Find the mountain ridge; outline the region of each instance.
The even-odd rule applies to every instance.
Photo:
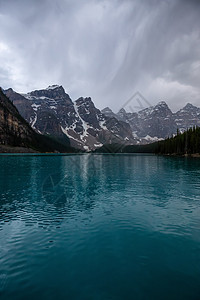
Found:
[[[30,125],[20,114],[18,110],[12,102],[8,98],[3,92],[0,87],[0,152],[54,152],[72,152],[76,151],[66,144],[65,145],[56,140],[52,139],[51,137],[47,137],[37,133]]]
[[[52,85],[44,89],[32,91],[26,94],[20,94],[10,89],[4,91],[7,96],[11,99],[18,109],[20,113],[38,133],[43,134],[52,135],[59,138],[64,141],[70,141],[71,146],[86,151],[92,151],[105,144],[109,144],[113,143],[120,144],[145,144],[162,140],[177,133],[177,127],[181,132],[187,130],[187,128],[200,125],[200,109],[189,103],[177,112],[173,113],[165,101],[159,101],[156,105],[145,108],[137,112],[127,112],[123,107],[118,113],[114,113],[109,107],[99,110],[90,97],[81,97],[74,101],[69,96],[61,85]]]
[[[156,105],[143,109],[138,112],[126,112],[124,108],[120,109],[116,114],[108,107],[102,110],[106,114],[110,115],[113,114],[116,118],[121,119],[130,124],[131,127],[136,138],[140,138],[141,142],[145,135],[151,137],[150,141],[155,137],[164,139],[175,134],[176,134],[178,128],[181,133],[194,126],[200,126],[200,108],[190,103],[188,103],[181,109],[173,113],[165,101],[160,101]]]
[[[65,92],[62,86],[55,85],[41,90],[36,90],[26,94],[19,94],[10,89],[4,91],[5,93],[13,102],[18,108],[21,114],[38,133],[53,135],[62,139],[69,139],[72,146],[84,150],[89,151],[101,146],[106,142],[118,142],[127,143],[128,141],[134,143],[134,139],[129,125],[115,118],[109,118],[102,113],[94,104],[90,97],[85,98],[81,97],[74,101]]]

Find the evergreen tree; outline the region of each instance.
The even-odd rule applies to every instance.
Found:
[[[176,137],[168,138],[164,141],[158,142],[156,149],[156,153],[165,154],[176,154],[180,155],[187,154],[191,154],[200,153],[200,128],[194,126],[193,128],[187,129],[188,130],[183,133],[179,133],[181,132],[177,129],[177,133]]]

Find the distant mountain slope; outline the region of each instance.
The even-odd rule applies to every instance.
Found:
[[[107,107],[101,111],[108,116],[114,115],[117,119],[125,122],[129,124],[132,130],[134,137],[140,141],[140,143],[144,143],[144,141],[151,142],[156,141],[170,137],[177,133],[177,128],[182,132],[194,126],[200,126],[200,108],[196,107],[191,104],[187,104],[184,108],[175,113],[172,113],[167,104],[163,100],[156,105],[142,110],[138,112],[132,112],[134,113],[126,112],[123,108],[116,114],[113,113],[112,110]]]
[[[11,101],[4,94],[0,88],[0,145],[5,146],[19,147],[30,148],[35,150],[44,152],[48,151],[50,152],[54,151],[69,152],[75,151],[68,146],[61,143],[59,141],[53,140],[49,137],[43,136],[35,132],[27,122],[25,121]]]
[[[110,118],[104,115],[100,110],[96,108],[90,97],[86,98],[80,98],[73,102],[67,93],[66,94],[62,86],[54,85],[46,89],[33,91],[27,94],[19,94],[10,89],[3,92],[10,98],[17,107],[22,116],[27,120],[34,129],[43,134],[47,134],[64,139],[70,140],[70,144],[74,147],[85,150],[92,150],[102,146],[105,142],[132,143],[136,142],[133,137],[130,125],[115,118]]]
[[[190,128],[194,126],[200,126],[200,108],[197,107],[189,103],[186,106],[174,114],[174,118],[177,125],[177,128],[182,132],[186,130],[188,128]]]

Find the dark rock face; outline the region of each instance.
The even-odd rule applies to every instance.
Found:
[[[112,118],[112,117],[116,117],[115,113],[113,113],[113,112],[109,107],[105,107],[107,108],[104,108],[101,112],[105,115]]]
[[[0,88],[0,144],[3,145],[20,146],[25,147],[29,144],[31,143],[33,130],[31,128],[19,114],[19,113],[16,108],[8,99],[3,93]]]
[[[104,115],[100,110],[96,108],[91,98],[80,98],[73,103],[68,94],[66,94],[62,86],[55,86],[55,85],[42,90],[38,90],[25,94],[19,94],[10,89],[5,91],[6,94],[18,108],[23,117],[27,120],[34,129],[40,133],[45,134],[49,134],[58,137],[70,139],[70,144],[74,147],[86,150],[93,150],[102,146],[103,143],[108,142],[135,143],[130,126],[129,124],[120,121],[115,118],[110,118]]]
[[[54,85],[52,86],[50,86],[46,89],[40,90],[36,90],[29,93],[30,97],[40,98],[42,99],[41,97],[52,99],[54,99],[57,103],[61,104],[62,103],[66,103],[71,104],[72,102],[68,94],[66,94],[62,86]]]
[[[24,118],[24,119],[28,120],[29,116],[34,116],[34,111],[33,107],[32,107],[30,102],[24,100],[26,99],[21,95],[15,92],[10,88],[11,89],[9,89],[5,91],[4,92],[8,98],[12,101],[17,108],[19,112]]]
[[[169,137],[172,133],[176,132],[177,127],[174,121],[173,115],[171,111],[165,102],[161,102],[152,108],[148,108],[143,110],[138,113],[139,127],[139,131],[138,129],[139,136],[144,136],[157,137],[158,139],[163,138]]]

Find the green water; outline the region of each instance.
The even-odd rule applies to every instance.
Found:
[[[49,156],[0,156],[0,300],[21,299],[112,299],[183,300],[200,299],[200,159],[160,157],[143,155],[93,155]]]

